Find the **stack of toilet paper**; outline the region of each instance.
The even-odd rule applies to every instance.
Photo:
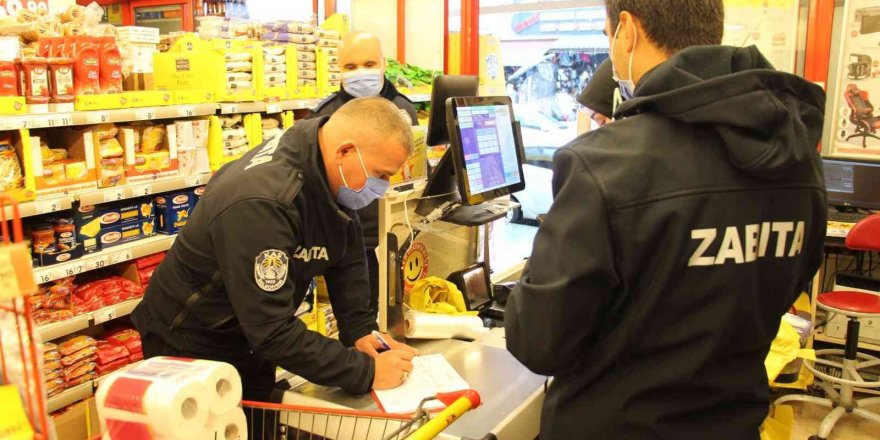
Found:
[[[247,420],[240,406],[242,392],[241,379],[233,366],[220,362],[170,357],[157,357],[146,360],[133,369],[113,373],[101,382],[96,395],[100,422],[104,440],[149,439],[163,440],[214,439],[247,440]]]

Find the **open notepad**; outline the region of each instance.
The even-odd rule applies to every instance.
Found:
[[[407,380],[399,387],[388,390],[374,391],[375,398],[384,412],[406,414],[416,411],[421,401],[425,398],[434,396],[439,393],[445,393],[465,390],[470,388],[442,354],[438,354],[418,356],[413,359],[413,371]],[[445,408],[444,404],[435,400],[426,403],[424,410],[435,410]]]

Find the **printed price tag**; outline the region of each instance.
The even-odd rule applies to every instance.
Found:
[[[156,115],[156,110],[152,108],[148,109],[143,109],[135,111],[135,118],[138,120],[150,120],[155,119]]]
[[[35,202],[35,210],[37,215],[49,213],[56,212],[62,209],[61,199],[56,199],[52,200],[41,201]]]
[[[202,176],[200,175],[195,175],[197,176],[193,176],[187,177],[186,182],[187,186],[197,186],[202,185],[203,181]]]
[[[85,267],[85,262],[77,262],[79,263],[64,268],[64,277],[69,277],[74,276],[80,274],[84,271]]]
[[[59,269],[54,269],[49,272],[49,281],[52,281],[60,279],[66,277],[66,270],[63,269],[65,268],[57,268]]]
[[[133,197],[148,196],[153,194],[153,190],[152,185],[147,184],[147,185],[136,186],[131,188],[132,194]]]
[[[233,114],[235,114],[239,112],[238,106],[235,104],[229,104],[231,105],[227,105],[223,106],[222,113]]]
[[[115,307],[106,307],[93,312],[92,314],[95,325],[101,324],[114,319],[117,317],[117,311]]]
[[[191,106],[183,106],[185,107],[180,107],[178,110],[178,115],[181,117],[191,117],[195,116],[195,107]]]
[[[85,265],[85,270],[90,271],[103,268],[108,266],[108,262],[109,258],[105,256],[101,257],[93,258],[86,260]]]
[[[35,277],[35,281],[39,284],[44,284],[52,281],[56,278],[53,278],[51,272],[41,271],[40,272],[36,272],[34,273]]]
[[[69,126],[73,124],[72,114],[56,114],[53,120],[56,126]]]
[[[98,124],[105,123],[109,122],[110,118],[108,112],[88,112],[86,115],[86,122],[93,124]]]
[[[107,190],[103,193],[104,197],[104,202],[110,202],[122,200],[126,198],[125,190],[120,188],[120,189]]]
[[[132,255],[131,251],[124,251],[118,253],[112,254],[109,259],[109,264],[116,264],[127,261],[132,259]]]
[[[266,111],[268,113],[278,113],[282,112],[281,105],[277,103],[273,103],[271,104],[267,104]]]

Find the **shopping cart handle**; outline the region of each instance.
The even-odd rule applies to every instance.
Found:
[[[471,404],[471,409],[475,409],[481,405],[481,398],[478,392],[472,389],[447,393],[438,393],[435,397],[445,405],[450,406],[456,401],[463,397],[469,400]]]

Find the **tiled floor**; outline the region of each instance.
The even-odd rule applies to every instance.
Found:
[[[821,421],[830,410],[813,404],[794,402],[789,402],[795,412],[795,422],[791,440],[807,440],[811,435],[816,435]],[[851,415],[845,415],[836,425],[829,440],[875,440],[880,439],[880,424],[876,423]],[[880,405],[868,409],[880,413]]]

